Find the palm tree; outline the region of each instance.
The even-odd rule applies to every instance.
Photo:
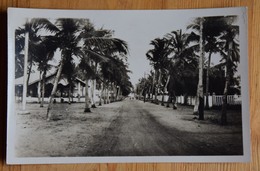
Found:
[[[93,25],[89,23],[85,26],[84,26],[80,36],[85,40],[85,48],[86,52],[84,53],[89,53],[87,50],[90,49],[101,54],[102,54],[99,49],[101,45],[99,44],[100,42],[97,44],[97,38],[101,38],[111,34],[112,33],[108,30],[99,29],[101,30],[95,30]],[[92,69],[93,72],[91,77],[89,74],[89,79],[91,79],[90,99],[92,104],[91,106],[92,108],[96,108],[94,95],[96,88],[96,82],[98,75],[98,70],[99,62],[103,61],[104,59],[103,57],[94,55],[90,53],[91,54],[87,54],[90,59],[89,63],[88,63]],[[85,111],[90,111],[90,109],[86,109],[85,107]],[[94,42],[92,38],[96,38],[96,40]],[[89,106],[89,104],[86,104],[86,106]],[[88,103],[88,101],[84,102],[87,103]],[[86,99],[88,98],[86,97],[85,97]],[[92,42],[89,41],[91,41],[92,39]]]
[[[117,59],[119,58],[113,57],[117,60],[114,61],[115,65],[114,69],[113,73],[114,72],[113,82],[114,84],[115,100],[118,100],[118,95],[119,97],[120,90],[127,90],[131,89],[132,85],[133,84],[129,84],[130,77],[127,75],[132,71],[128,70],[128,65],[121,59]]]
[[[71,104],[72,100],[73,102],[72,96],[74,85],[73,83],[75,82],[76,74],[76,70],[75,72],[76,68],[75,63],[72,61],[65,61],[64,66],[65,69],[66,67],[66,70],[63,70],[62,75],[67,79],[68,83],[68,103]]]
[[[199,120],[204,120],[204,103],[203,80],[203,75],[204,57],[204,52],[205,40],[203,38],[203,24],[204,18],[200,18],[200,33],[199,31],[200,37],[199,44],[200,49],[199,66],[199,79],[197,88],[198,108],[199,116]],[[195,109],[196,105],[194,108],[196,113],[196,109],[197,111],[196,107]]]
[[[206,79],[206,109],[210,108],[209,107],[208,98],[209,77],[209,71],[212,53],[214,53],[218,52],[218,49],[219,43],[217,39],[226,28],[227,24],[223,16],[220,16],[216,17],[210,17],[196,18],[193,23],[188,26],[187,29],[192,28],[196,31],[201,33],[202,34],[196,35],[193,31],[192,34],[194,34],[193,38],[197,41],[201,42],[200,47],[202,47],[203,52],[200,51],[200,54],[204,54],[203,56],[204,56],[206,51],[209,54],[207,62]],[[196,104],[194,107],[194,114],[200,113],[201,117],[199,118],[203,118],[202,114],[203,112],[202,110],[198,112],[199,106],[198,94],[197,97]],[[203,75],[201,76],[200,74],[200,78],[203,78]],[[199,72],[203,74],[203,72],[204,71]],[[202,40],[199,39],[202,38]],[[199,85],[198,88],[199,90]],[[203,66],[202,69],[203,70]]]
[[[209,82],[209,73],[211,58],[212,53],[217,53],[219,50],[220,43],[217,39],[226,28],[227,26],[227,22],[225,21],[225,17],[219,16],[217,17],[204,17],[204,21],[203,26],[204,24],[203,36],[205,40],[205,52],[207,52],[209,54],[207,63],[206,78],[206,93],[205,91],[206,97],[206,104],[205,108],[208,109],[209,109],[209,104],[208,100],[209,92],[208,94]]]
[[[40,71],[40,86],[37,88],[41,89],[41,93],[40,107],[43,107],[45,92],[45,84],[47,71],[51,69],[53,67],[48,62],[52,60],[54,56],[54,54],[58,47],[57,40],[55,36],[44,36],[41,41],[35,48],[36,55],[35,56],[34,60],[37,66],[38,66],[38,70]]]
[[[39,31],[43,29],[48,32],[53,32],[57,31],[57,29],[49,20],[42,18],[33,19],[29,19],[27,18],[25,23],[24,28],[19,28],[17,33],[22,34],[24,34],[24,73],[23,96],[23,110],[25,110],[26,103],[27,89],[32,68],[33,62],[35,55],[35,47],[41,40],[41,35],[38,34]],[[29,61],[29,68],[27,71],[28,59]]]
[[[61,51],[61,58],[58,69],[55,79],[53,89],[49,101],[49,105],[47,111],[47,117],[48,121],[51,117],[51,114],[48,112],[51,110],[53,102],[52,100],[56,92],[57,88],[58,82],[60,78],[65,61],[72,61],[73,56],[81,58],[81,65],[85,73],[85,80],[86,84],[85,91],[85,107],[84,112],[90,112],[89,105],[88,84],[90,77],[96,76],[93,70],[90,65],[90,60],[97,57],[101,61],[107,61],[113,58],[103,53],[99,53],[104,49],[111,48],[108,50],[112,50],[120,52],[127,52],[127,44],[123,41],[119,39],[113,38],[110,36],[103,37],[99,35],[105,35],[102,33],[108,31],[95,31],[93,26],[88,19],[57,19],[56,24],[59,30],[56,35],[59,40],[59,47]]]
[[[170,75],[168,70],[164,70],[166,71],[164,72],[162,78],[164,81],[164,83],[162,83],[163,87],[162,88],[162,101],[161,105],[164,106],[165,96],[165,94],[167,90],[167,88],[169,84],[170,79]],[[168,102],[167,105],[168,107]]]
[[[147,89],[148,99],[149,99],[153,98],[151,96],[153,88],[153,77],[154,73],[152,71],[151,69],[150,74],[147,74],[146,81],[147,79],[146,83]]]
[[[222,102],[223,102],[222,107],[221,124],[226,126],[227,122],[227,96],[229,91],[230,85],[231,77],[234,76],[234,72],[236,71],[237,65],[240,59],[239,48],[239,44],[237,38],[237,37],[239,33],[239,26],[233,25],[232,24],[236,19],[238,17],[230,16],[229,17],[225,17],[226,23],[227,21],[228,26],[223,34],[220,38],[220,40],[224,40],[225,44],[221,53],[225,61],[226,69],[226,75],[225,86],[223,94]]]
[[[88,56],[91,60],[84,64],[88,65],[88,69],[92,68],[91,75],[92,76],[87,79],[92,79],[94,84],[95,84],[95,79],[96,79],[98,75],[97,70],[98,62],[101,66],[101,63],[110,63],[112,62],[116,59],[114,58],[115,54],[121,53],[126,55],[128,52],[128,47],[126,42],[120,39],[112,37],[112,31],[102,29],[100,30],[95,30],[84,28],[84,31],[79,35],[83,38],[84,42],[84,53],[88,55]],[[95,66],[91,66],[89,62],[93,61],[97,64]],[[107,87],[106,94],[108,94],[108,87],[109,85],[103,87]],[[113,76],[109,76],[109,79],[113,78]],[[91,111],[88,109],[84,110],[87,111]],[[85,105],[88,106],[88,104]]]
[[[90,100],[89,94],[88,92],[89,80],[94,74],[95,76],[95,72],[92,69],[90,65],[90,58],[86,56],[81,60],[81,61],[79,65],[80,70],[81,69],[85,76],[85,105],[84,112],[91,112],[90,107],[90,102],[89,104]]]
[[[197,92],[196,99],[194,107],[194,114],[199,114],[199,119],[202,120],[204,119],[204,101],[203,82],[203,73],[204,65],[205,51],[204,46],[205,48],[205,38],[204,31],[206,30],[204,26],[205,20],[205,18],[201,17],[195,19],[193,24],[192,24],[187,27],[188,29],[191,28],[192,28],[199,32],[198,33],[199,37],[193,32],[191,33],[194,35],[195,41],[199,41],[199,78],[197,88]]]
[[[28,33],[28,48],[29,49],[25,48],[25,54],[27,50],[28,56],[27,54],[29,65],[28,72],[27,87],[28,85],[28,84],[33,63],[37,53],[36,46],[41,42],[43,35],[38,33],[43,30],[43,29],[50,34],[54,33],[58,30],[55,25],[51,23],[48,19],[40,18],[34,19],[34,18],[29,21],[29,19],[27,19],[28,23],[27,21],[25,25],[25,31],[24,29],[25,35]],[[30,46],[30,50],[29,48]],[[26,41],[25,42],[26,44]]]
[[[110,103],[109,95],[109,91],[112,91],[113,87],[111,86],[114,84],[112,84],[115,80],[116,77],[118,73],[116,72],[122,72],[116,67],[118,67],[116,63],[116,59],[113,60],[108,62],[102,62],[100,63],[101,67],[101,70],[100,70],[103,82],[103,86],[105,94],[104,93],[105,103]]]
[[[172,99],[173,101],[173,109],[177,109],[176,103],[176,99],[175,94],[176,96],[177,83],[182,81],[184,76],[185,70],[189,69],[191,64],[196,60],[194,51],[196,51],[197,45],[193,45],[191,46],[189,45],[190,41],[192,35],[184,33],[182,33],[182,30],[176,30],[178,31],[173,31],[165,36],[169,43],[169,49],[171,54],[173,54],[169,61],[167,62],[169,63],[168,68],[168,77],[166,82],[165,89],[169,88],[168,89],[169,91],[169,95],[170,95],[168,100],[167,107],[169,107],[169,103]]]
[[[91,99],[92,103],[91,107],[94,108],[96,108],[95,102],[95,98],[94,95],[95,97],[96,85],[96,79],[98,78],[94,77],[92,78],[91,87]],[[91,62],[91,66],[96,75],[98,74],[97,72],[98,66],[98,62],[92,61]]]
[[[61,51],[61,59],[59,63],[58,70],[54,81],[54,85],[49,99],[49,104],[47,110],[47,120],[50,120],[51,116],[50,110],[52,109],[53,101],[53,97],[55,96],[58,84],[59,81],[61,76],[64,64],[67,61],[72,61],[72,56],[82,57],[83,55],[81,49],[78,45],[80,40],[78,36],[76,35],[79,33],[80,29],[80,25],[83,21],[80,19],[57,19],[56,23],[57,27],[59,30],[55,36],[59,39],[58,44]]]
[[[150,60],[150,61],[154,68],[154,75],[153,84],[155,95],[154,103],[158,103],[157,97],[158,89],[161,84],[161,78],[162,70],[164,69],[167,62],[166,61],[168,57],[169,53],[168,44],[167,40],[165,38],[159,39],[161,38],[157,38],[153,40],[152,40],[150,44],[151,45],[153,46],[153,49],[150,49],[146,54],[147,59]]]
[[[206,95],[206,102],[205,109],[209,109],[209,73],[211,62],[211,57],[213,53],[217,53],[219,50],[219,42],[218,42],[216,37],[210,37],[209,39],[208,37],[207,44],[205,46],[205,51],[208,52],[208,58],[206,72],[206,87],[205,85],[206,89],[205,93]]]

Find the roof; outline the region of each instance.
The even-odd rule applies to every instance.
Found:
[[[31,85],[36,83],[40,81],[41,80],[40,77],[40,72],[36,71],[38,72],[35,72],[30,74],[29,83],[28,85]],[[45,82],[51,82],[51,81],[55,76],[57,72],[53,72],[51,73],[47,73],[46,78],[47,81]],[[15,80],[15,85],[23,85],[23,80],[23,76],[16,79]],[[68,85],[68,82],[66,78],[61,78],[59,82],[59,84],[62,84],[64,86]],[[75,77],[76,81],[80,82],[80,83],[85,85],[85,82],[80,79],[81,78]]]
[[[35,83],[40,81],[40,74],[37,70],[37,72],[34,72],[30,74],[29,83],[29,85],[31,85]],[[15,81],[15,85],[22,85],[23,83],[23,81],[24,77],[22,76],[23,77],[16,78]],[[46,79],[47,78],[54,76],[56,73],[55,71],[54,73],[50,73],[46,75]]]

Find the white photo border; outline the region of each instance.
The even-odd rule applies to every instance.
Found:
[[[8,11],[8,75],[7,118],[7,154],[6,158],[7,164],[42,164],[65,163],[116,163],[129,162],[133,163],[148,162],[212,162],[250,162],[250,128],[249,92],[248,69],[248,44],[247,7],[234,7],[232,8],[223,8],[201,9],[171,10],[142,10],[148,12],[172,11],[173,14],[179,14],[192,13],[194,17],[205,16],[218,16],[235,15],[239,16],[240,35],[239,36],[240,48],[241,78],[242,110],[242,126],[243,148],[243,155],[234,155],[230,156],[226,155],[218,156],[146,156],[138,157],[140,156],[128,157],[85,157],[32,157],[34,158],[27,157],[21,158],[15,156],[15,134],[16,118],[14,105],[15,89],[15,75],[14,70],[15,64],[14,51],[15,53],[14,34],[14,29],[15,31],[14,23],[20,19],[25,18],[53,18],[54,15],[57,18],[78,18],[89,11],[99,12],[102,11],[115,11],[122,12],[123,10],[60,10],[38,9],[9,8]],[[134,12],[139,10],[124,10]]]

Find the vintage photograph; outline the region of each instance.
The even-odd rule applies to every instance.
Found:
[[[247,21],[246,8],[201,9],[193,10],[68,10],[50,10],[9,8],[8,13],[8,114],[7,163],[70,163],[95,162],[189,162],[248,161],[250,155],[247,62]]]

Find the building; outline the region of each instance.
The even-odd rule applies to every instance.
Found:
[[[79,99],[85,96],[85,82],[81,80],[82,79],[76,77],[73,81],[73,85],[70,85],[67,79],[63,77],[59,81],[55,97],[58,98],[68,98],[69,94],[69,90],[71,87],[71,97],[73,98],[77,98]],[[29,80],[27,91],[27,95],[28,99],[27,101],[38,101],[38,98],[41,97],[41,82],[40,73],[38,72],[33,72],[35,73],[31,73]],[[44,96],[47,102],[47,100],[51,94],[54,85],[53,84],[55,79],[56,73],[56,72],[53,73],[49,73],[46,75],[45,86],[45,91]],[[23,76],[16,79],[15,80],[15,93],[16,99],[17,101],[21,101],[22,97],[23,87]]]

